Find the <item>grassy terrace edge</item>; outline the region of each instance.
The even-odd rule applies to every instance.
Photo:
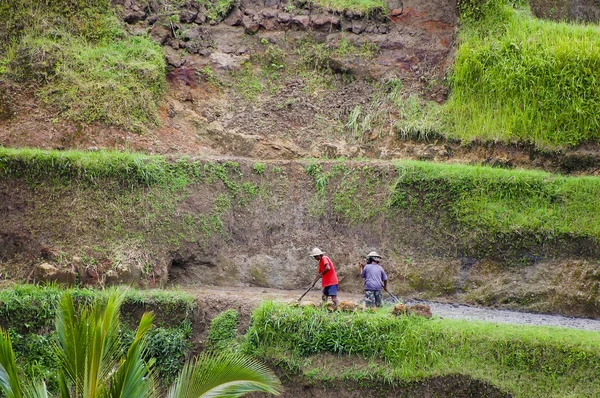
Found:
[[[594,396],[600,393],[595,376],[600,368],[600,333],[547,327],[521,326],[433,318],[429,320],[419,317],[394,317],[386,307],[377,313],[335,313],[309,308],[292,308],[283,304],[265,303],[253,313],[253,321],[242,345],[246,351],[278,365],[292,377],[299,374],[318,384],[340,381],[355,381],[368,388],[376,385],[401,386],[439,376],[462,375],[486,382],[515,397],[575,397]],[[331,376],[330,368],[318,366],[319,354],[362,357],[368,361],[368,365],[336,369],[335,376]]]
[[[314,179],[317,197],[328,197],[331,203],[330,210],[342,214],[350,222],[360,222],[387,211],[402,210],[417,214],[425,214],[433,209],[442,211],[451,222],[456,222],[465,228],[509,234],[525,234],[590,238],[595,241],[600,240],[600,176],[569,177],[540,171],[499,169],[483,166],[452,165],[418,161],[367,162],[355,161],[323,161],[313,160],[298,161]],[[35,149],[16,149],[0,147],[0,177],[22,179],[29,183],[51,182],[63,184],[78,181],[94,184],[104,179],[130,186],[155,186],[173,190],[204,180],[210,182],[220,178],[228,188],[231,182],[221,174],[226,172],[223,168],[214,166],[220,161],[182,157],[168,159],[162,156],[112,151],[51,151]],[[360,183],[381,193],[376,201],[360,194]],[[246,178],[237,163],[225,162],[232,165],[237,178],[242,180]],[[253,168],[258,163],[250,161]]]

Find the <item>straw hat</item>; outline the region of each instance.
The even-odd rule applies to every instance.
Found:
[[[314,247],[310,253],[311,258],[312,257],[324,254],[326,253],[322,251],[319,248],[315,247],[315,249]]]
[[[382,258],[382,256],[377,253],[378,252],[372,251],[365,257],[369,258],[367,257],[375,257]]]

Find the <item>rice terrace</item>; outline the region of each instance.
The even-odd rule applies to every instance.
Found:
[[[0,398],[189,397],[455,397],[600,397],[600,3],[591,0],[0,0]]]

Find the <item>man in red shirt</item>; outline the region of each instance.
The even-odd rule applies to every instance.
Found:
[[[327,303],[328,297],[331,297],[335,307],[337,309],[338,302],[337,300],[338,280],[336,272],[333,264],[329,257],[324,255],[327,254],[318,248],[314,248],[309,255],[319,261],[318,274],[314,280],[313,284],[320,278],[322,278],[323,295],[322,298],[323,304]]]

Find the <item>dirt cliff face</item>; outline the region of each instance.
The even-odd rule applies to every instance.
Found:
[[[95,181],[92,185],[76,179],[61,183],[4,178],[0,187],[0,214],[3,220],[0,256],[5,278],[36,279],[35,267],[43,263],[77,274],[80,282],[93,285],[136,280],[151,287],[166,283],[177,285],[245,286],[301,289],[309,285],[315,275],[317,263],[307,254],[314,245],[327,252],[335,264],[340,282],[341,293],[363,291],[358,264],[370,250],[382,251],[392,290],[399,295],[443,298],[574,315],[598,316],[598,304],[596,259],[600,252],[597,242],[573,237],[541,237],[527,234],[490,236],[465,229],[454,223],[442,204],[415,211],[408,208],[389,206],[389,195],[398,172],[392,165],[339,164],[337,173],[323,183],[306,172],[307,163],[297,162],[256,163],[248,161],[228,161],[202,163],[197,170],[206,170],[201,180],[182,188],[139,187],[107,181]]]
[[[372,156],[374,151],[385,154],[385,148],[397,141],[393,126],[397,116],[396,109],[387,109],[385,95],[400,86],[402,94],[418,93],[440,102],[445,100],[447,92],[443,82],[447,69],[452,62],[457,18],[455,1],[389,0],[386,8],[364,12],[353,10],[338,11],[322,8],[311,2],[266,0],[231,3],[219,10],[217,2],[194,2],[114,0],[118,13],[132,34],[148,34],[163,46],[169,68],[170,87],[161,108],[161,126],[140,135],[126,130],[97,124],[90,126],[72,123],[57,116],[51,105],[44,105],[29,91],[5,84],[4,92],[10,94],[10,109],[2,111],[4,121],[0,124],[0,141],[3,145],[54,148],[125,148],[150,152],[247,156],[265,158],[294,158],[304,156]],[[355,124],[351,126],[353,110]]]

